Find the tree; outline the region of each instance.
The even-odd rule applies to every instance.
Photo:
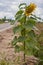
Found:
[[[19,5],[19,11],[16,13],[15,18],[15,23],[17,21],[19,24],[13,28],[14,34],[18,33],[19,35],[20,36],[15,36],[12,42],[13,45],[17,53],[18,52],[23,51],[24,53],[24,63],[25,61],[25,55],[33,55],[34,53],[33,52],[33,48],[35,50],[39,50],[38,45],[38,43],[35,32],[34,31],[35,28],[34,27],[36,23],[37,19],[38,18],[34,17],[34,15],[32,13],[36,7],[37,6],[33,3],[31,3],[31,4],[27,6],[26,3],[23,3]],[[19,45],[17,44],[19,41],[20,44]]]
[[[3,17],[5,18],[1,19],[5,22],[6,20],[6,16]]]

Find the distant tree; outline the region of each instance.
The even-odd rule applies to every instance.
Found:
[[[1,20],[4,22],[6,21],[6,16],[3,16],[5,17]]]

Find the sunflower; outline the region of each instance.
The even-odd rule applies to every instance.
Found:
[[[30,5],[26,7],[25,11],[25,15],[28,16],[35,10],[36,6],[34,3],[31,3]]]

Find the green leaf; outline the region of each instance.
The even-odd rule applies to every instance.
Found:
[[[27,35],[26,45],[28,48],[32,48],[35,47],[33,48],[40,47],[38,45],[40,44],[38,43],[34,33],[33,31],[29,32]]]
[[[36,20],[38,19],[43,21],[43,19],[41,19],[41,18],[36,16],[37,15],[32,14],[31,13],[32,17],[33,15]]]
[[[19,20],[19,22],[24,23],[26,20],[26,16],[24,14]]]
[[[29,55],[33,55],[33,48],[31,44],[27,43],[26,42],[25,53],[25,54],[29,56]]]
[[[20,46],[16,45],[15,48],[15,52],[20,52]]]
[[[41,58],[39,59],[43,61],[43,45],[40,45],[40,49],[39,47],[40,50],[38,52],[38,57]]]
[[[32,30],[26,34],[33,39],[36,39],[36,35],[34,31]]]
[[[30,18],[34,19],[36,21],[38,20],[34,17],[32,15]]]
[[[36,20],[32,18],[29,18],[27,21],[28,24],[35,25],[36,24]]]
[[[26,8],[26,3],[23,3],[19,5],[19,8],[22,9],[23,7],[21,6],[25,6]]]
[[[30,18],[28,20],[27,18],[26,24],[23,25],[24,28],[29,31],[33,30],[33,26],[35,25],[35,20]]]
[[[20,10],[16,13],[15,18],[18,14],[19,15],[23,13],[23,10]]]
[[[24,42],[26,39],[26,37],[20,36],[18,38],[19,43],[20,42]]]
[[[32,55],[36,53],[36,51],[40,50],[39,49],[35,43],[32,42],[34,41],[29,40],[31,41],[26,42],[26,47],[27,51],[26,54],[28,55]],[[34,50],[34,51],[33,52],[33,50]]]
[[[21,17],[21,14],[20,14],[16,16],[15,19],[18,23]]]
[[[18,41],[16,35],[12,41],[12,45],[15,46]]]
[[[33,28],[34,27],[30,24],[24,24],[23,26],[27,31],[31,31]]]
[[[16,13],[15,17],[15,21],[16,19],[18,21],[21,17],[23,13],[23,12],[24,11],[20,10]]]
[[[31,56],[33,55],[33,51],[31,50],[27,50],[27,51],[26,55]]]
[[[33,49],[33,48],[35,45],[31,40],[27,42],[26,41],[26,45],[27,49]]]
[[[38,36],[38,40],[40,44],[41,43],[42,46],[43,44],[43,32]]]
[[[14,33],[18,33],[21,32],[22,28],[22,27],[23,26],[19,25],[15,27],[14,26],[13,31]]]

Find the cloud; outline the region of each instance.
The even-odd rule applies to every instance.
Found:
[[[5,16],[8,18],[13,18],[14,17],[12,13],[10,12],[0,12],[0,18],[3,18]]]
[[[18,9],[18,5],[23,2],[28,3],[26,4],[30,4],[30,2],[34,2],[37,6],[37,8],[35,12],[36,15],[39,16],[43,17],[43,0],[0,0],[0,18],[4,17],[5,15],[7,18],[11,18],[12,17],[13,18]]]
[[[0,6],[4,5],[2,4],[4,3],[0,3]]]
[[[13,4],[14,5],[10,5],[10,8],[13,10],[18,10],[18,7],[17,6]]]

